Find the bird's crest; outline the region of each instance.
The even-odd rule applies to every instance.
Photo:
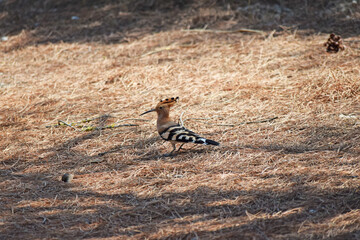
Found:
[[[157,104],[156,108],[158,108],[158,107],[166,105],[170,107],[174,105],[179,99],[179,97],[174,98],[174,97],[170,98],[167,98],[163,100],[159,100],[161,101]]]

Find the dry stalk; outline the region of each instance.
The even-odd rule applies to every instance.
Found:
[[[72,123],[68,123],[62,120],[58,120],[58,124],[54,125],[49,125],[45,127],[48,128],[66,126],[70,127],[77,131],[90,131],[107,129],[111,129],[120,127],[133,126],[140,126],[137,124],[117,124],[117,123],[125,121],[149,121],[147,120],[134,118],[124,119],[120,120],[115,123],[109,125],[103,126],[91,126],[83,125],[83,123],[88,123],[97,119],[101,119],[103,117],[96,117],[94,118],[86,119],[76,122]]]
[[[243,29],[227,30],[220,30],[202,29],[184,29],[181,31],[190,32],[196,32],[213,33],[239,33],[243,32],[254,33],[263,35],[267,34],[265,32],[260,30],[249,29],[241,28]]]
[[[220,126],[233,127],[248,124],[262,123],[274,121],[276,119],[278,119],[278,117],[273,117],[273,118],[261,120],[255,121],[242,122],[234,124],[224,124],[210,123],[206,121],[211,119],[207,118],[189,118],[184,120],[184,121],[191,120],[206,120],[205,123],[206,124],[217,126]],[[180,119],[181,121],[181,118]],[[182,121],[181,122],[182,124]]]

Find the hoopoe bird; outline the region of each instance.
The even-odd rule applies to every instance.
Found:
[[[179,97],[175,97],[177,98],[173,98],[162,100],[158,103],[154,109],[149,110],[145,112],[140,115],[141,116],[148,113],[156,111],[158,117],[157,120],[157,130],[162,139],[166,141],[170,141],[174,150],[164,156],[171,156],[176,149],[176,143],[182,143],[177,151],[179,151],[185,143],[191,143],[209,145],[213,145],[217,146],[220,145],[218,142],[201,137],[192,131],[189,130],[175,122],[171,120],[169,116],[170,108],[178,101]]]

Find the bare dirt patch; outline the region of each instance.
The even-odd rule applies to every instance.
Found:
[[[3,39],[1,43],[0,84],[0,162],[0,235],[2,239],[67,239],[71,238],[120,239],[360,239],[360,143],[360,41],[358,24],[360,6],[349,1],[319,1],[304,6],[302,1],[224,1],[138,1],[117,3],[112,1],[80,1],[76,4],[66,1],[36,1],[32,7],[23,1],[3,1],[0,15]],[[139,114],[153,107],[161,98],[180,96],[180,101],[173,109],[172,115],[176,120],[183,113],[182,119],[187,127],[221,143],[220,147],[188,146],[175,157],[161,157],[172,147],[159,139],[155,125],[155,114],[140,118]],[[60,120],[69,123],[96,117],[88,124],[101,128],[114,123],[139,125],[89,131],[64,126],[46,128]],[[324,44],[332,31],[341,35],[346,49],[337,53],[327,53]],[[65,173],[74,174],[74,178],[69,184],[60,180]],[[236,32],[241,28],[253,28],[264,33]]]

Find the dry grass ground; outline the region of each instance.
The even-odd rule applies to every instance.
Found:
[[[360,239],[360,41],[359,32],[345,32],[344,42],[347,49],[336,54],[326,53],[324,45],[329,34],[288,28],[275,32],[264,29],[264,34],[230,32],[226,33],[185,31],[182,24],[207,21],[215,26],[235,26],[236,19],[214,19],[214,15],[223,16],[231,15],[228,8],[219,12],[211,3],[209,8],[201,8],[193,19],[180,21],[177,25],[155,32],[145,27],[129,33],[129,39],[109,44],[108,38],[69,40],[44,42],[45,37],[33,30],[14,31],[7,41],[0,43],[0,114],[0,235],[1,239],[272,239]],[[220,147],[189,145],[175,157],[161,157],[172,148],[170,144],[161,142],[155,128],[156,116],[150,114],[140,118],[139,114],[153,107],[161,98],[180,96],[180,101],[173,109],[172,116],[177,120],[182,113],[186,127],[222,143]],[[138,126],[84,132],[67,127],[45,128],[60,121],[73,122],[101,116],[95,121],[98,127],[115,122],[137,124]],[[61,182],[61,176],[67,172],[75,175],[71,183]],[[275,118],[272,122],[243,124],[249,122]],[[357,19],[359,12],[355,11],[352,16]]]

